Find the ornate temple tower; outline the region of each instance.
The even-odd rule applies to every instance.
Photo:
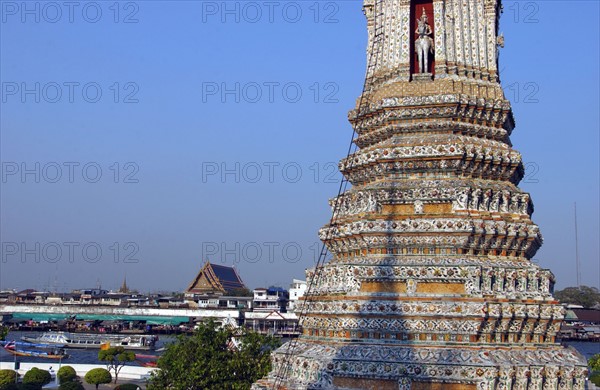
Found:
[[[508,140],[514,125],[510,102],[506,100],[499,82],[497,62],[500,0],[365,0],[364,8],[369,32],[367,83],[357,106],[348,116],[356,132],[357,151],[340,162],[340,170],[353,187],[330,202],[334,210],[334,221],[319,232],[334,259],[322,267],[307,271],[307,279],[315,281],[306,298],[302,337],[282,347],[273,355],[274,370],[253,388],[303,389],[308,388],[343,389],[584,389],[586,361],[574,350],[565,348],[554,342],[564,311],[552,295],[555,276],[530,261],[543,242],[537,226],[530,220],[534,208],[529,195],[517,187],[524,173],[521,157]]]

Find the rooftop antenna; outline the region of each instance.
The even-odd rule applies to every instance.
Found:
[[[577,216],[577,212],[576,201],[574,204],[574,211],[575,233],[575,249],[576,271],[576,281],[578,289],[581,285],[580,281],[581,277],[580,268],[580,263],[578,245],[578,229]]]
[[[54,282],[53,289],[53,291],[55,295],[58,291],[58,264],[56,264],[55,267]]]

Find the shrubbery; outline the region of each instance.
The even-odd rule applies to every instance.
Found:
[[[0,390],[4,390],[6,388],[10,385],[15,383],[17,373],[13,370],[7,369],[4,369],[0,370]]]
[[[76,381],[71,381],[69,382],[60,383],[59,390],[84,390],[84,387],[80,382]]]
[[[127,384],[123,384],[119,385],[114,389],[117,390],[138,390],[139,388],[140,387],[136,384],[129,383]]]
[[[112,382],[112,377],[109,371],[103,368],[94,368],[86,373],[84,378],[87,383],[95,385],[97,390],[100,384],[106,384]]]
[[[23,384],[28,384],[41,387],[51,382],[51,375],[48,371],[39,369],[34,367],[25,373],[23,380]]]
[[[597,354],[593,356],[588,360],[588,366],[590,371],[590,375],[589,380],[597,386],[600,386],[600,354]]]
[[[58,370],[57,374],[58,380],[59,378],[59,383],[61,384],[74,381],[77,377],[77,376],[76,372],[74,368],[70,366],[63,366]]]

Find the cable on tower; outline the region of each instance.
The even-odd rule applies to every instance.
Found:
[[[351,138],[347,152],[346,159],[349,163],[347,168],[351,168],[354,163],[350,158],[358,149],[355,139],[357,128],[363,129],[362,123],[366,120],[367,109],[371,106],[372,90],[375,79],[375,73],[382,49],[385,36],[383,23],[380,22],[384,15],[383,8],[385,0],[375,0],[373,8],[373,26],[368,59],[365,79],[356,112],[356,116],[359,120],[354,124]],[[322,240],[321,250],[316,264],[314,273],[306,289],[305,298],[298,316],[298,322],[300,326],[308,310],[313,287],[319,283],[328,252],[327,243],[332,237],[337,220],[342,200],[342,195],[347,191],[349,179],[342,175],[330,220],[326,228],[326,235]],[[297,338],[288,342],[283,361],[277,370],[273,386],[274,390],[278,389],[279,385],[286,381],[297,344]]]

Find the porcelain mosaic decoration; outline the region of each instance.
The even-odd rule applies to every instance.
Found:
[[[541,232],[531,219],[534,208],[530,195],[517,187],[524,174],[521,155],[513,149],[509,137],[515,125],[510,105],[500,86],[497,65],[500,0],[366,0],[364,6],[369,36],[368,56],[376,50],[377,66],[370,68],[363,100],[370,103],[349,112],[349,120],[356,130],[358,151],[340,162],[339,168],[353,187],[341,196],[335,226],[321,228],[320,236],[334,257],[319,273],[308,269],[307,278],[316,282],[305,301],[307,314],[302,319],[303,332],[289,358],[286,344],[273,354],[274,367],[270,375],[254,385],[254,389],[516,389],[584,389],[587,361],[573,349],[560,347],[555,338],[565,313],[553,296],[554,275],[530,261],[542,244]],[[374,25],[383,27],[384,39],[374,42]],[[422,45],[417,65],[415,39],[431,39]]]

